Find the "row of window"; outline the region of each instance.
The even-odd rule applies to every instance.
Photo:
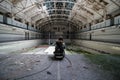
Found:
[[[3,42],[17,41],[26,40],[40,39],[42,38],[42,35],[37,33],[38,32],[33,33],[32,31],[24,32],[22,31],[18,33],[8,33],[10,34],[6,33],[5,34],[6,30],[5,32],[0,34],[0,39],[1,37],[0,42],[0,43]],[[18,30],[19,30],[19,29],[18,28]]]
[[[51,16],[51,18],[61,18],[68,19],[68,16],[64,16],[58,15],[56,16]]]
[[[89,25],[83,27],[85,28],[81,27],[81,31],[86,31],[98,29],[106,27],[109,27],[113,25],[120,25],[120,16],[118,16],[113,19],[109,19],[104,21],[100,23],[95,24],[91,26]]]
[[[54,1],[67,1],[72,2],[76,2],[76,0],[44,0],[45,2]]]
[[[56,9],[54,8],[59,9],[63,9],[64,7],[64,2],[47,2],[43,4],[43,5],[47,7],[47,10],[52,9]],[[65,2],[65,9],[69,10],[73,10],[72,9],[74,5],[73,1],[72,3],[70,2]]]
[[[34,27],[30,26],[16,20],[12,20],[12,19],[8,17],[5,19],[4,20],[3,15],[0,15],[0,21],[1,23],[5,23],[9,25],[10,25],[21,28],[34,31],[39,32],[39,30]]]
[[[60,10],[50,10],[48,11],[49,15],[56,14],[62,14],[69,15],[70,13],[70,11]]]

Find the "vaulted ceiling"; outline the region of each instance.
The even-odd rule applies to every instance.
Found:
[[[51,21],[69,21],[74,23],[78,25],[83,25],[91,22],[97,19],[104,18],[102,19],[106,19],[106,15],[111,14],[115,11],[118,10],[120,10],[120,0],[0,0],[0,8],[2,5],[2,7],[7,9],[8,8],[8,10],[5,10],[12,14],[10,15],[13,17],[18,17],[25,20],[26,21],[34,23],[39,26],[46,22]],[[7,7],[4,7],[5,4]]]

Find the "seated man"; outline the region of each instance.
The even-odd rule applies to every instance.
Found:
[[[56,41],[55,51],[58,52],[62,53],[64,51],[63,42],[59,41]]]
[[[64,53],[65,45],[63,41],[63,38],[60,37],[56,42],[55,45],[55,52],[53,53]]]

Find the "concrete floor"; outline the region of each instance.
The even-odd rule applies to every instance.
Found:
[[[20,53],[17,54],[17,51],[15,55],[12,54],[12,56],[8,55],[4,55],[4,57],[1,57],[0,60],[0,80],[114,80],[110,73],[105,71],[104,71],[100,69],[100,67],[92,63],[86,58],[85,58],[83,54],[77,54],[73,52],[64,51],[66,52],[66,57],[62,60],[57,60],[53,59],[53,56],[54,46],[50,46],[49,48],[47,47],[39,47],[29,51]]]

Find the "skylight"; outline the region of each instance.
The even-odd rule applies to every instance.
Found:
[[[66,16],[66,15],[69,16],[70,15],[70,11],[71,11],[74,5],[76,0],[44,0],[44,3],[43,4],[44,6],[46,6],[46,9],[47,9],[49,15],[55,15],[56,14],[57,16],[56,17],[59,17],[60,18],[59,16],[61,15],[62,18],[63,18],[63,16]],[[54,18],[55,16],[53,16]],[[60,15],[58,16],[58,15]]]

